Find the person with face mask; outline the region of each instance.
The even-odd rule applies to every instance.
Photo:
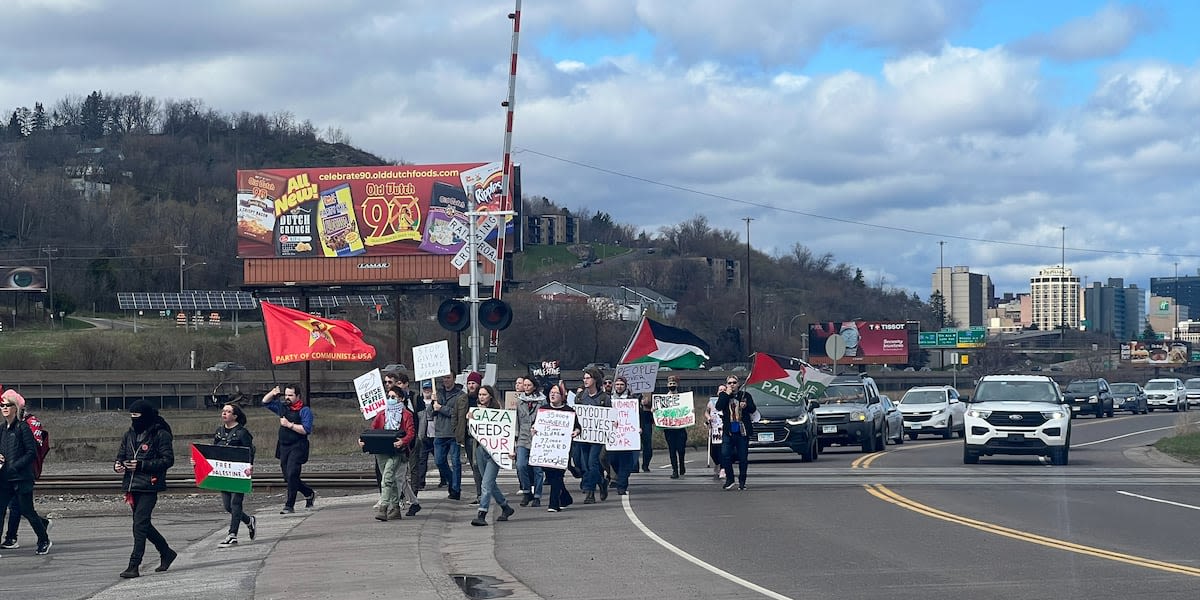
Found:
[[[408,408],[403,397],[404,390],[397,386],[393,386],[387,389],[385,409],[373,417],[371,429],[396,431],[398,436],[393,444],[394,451],[373,456],[382,475],[378,513],[375,517],[378,521],[398,520],[402,518],[402,497],[408,500],[414,509],[411,514],[415,514],[420,508],[408,477],[408,463],[413,444],[416,438],[416,431],[413,414]],[[360,448],[365,445],[361,437],[358,441]]]
[[[537,410],[545,404],[546,398],[538,389],[532,378],[527,376],[519,376],[515,383],[517,394],[516,402],[517,424],[518,431],[514,456],[517,473],[522,495],[520,506],[524,507],[528,506],[539,507],[544,483],[544,472],[542,467],[529,465],[529,457],[532,438],[532,426],[536,418]]]
[[[34,463],[37,452],[37,444],[32,431],[24,419],[18,416],[23,404],[16,401],[12,394],[6,391],[0,402],[0,483],[0,507],[7,507],[15,497],[19,512],[33,528],[38,540],[36,554],[41,555],[47,554],[52,544],[47,534],[45,522],[35,511],[33,502],[34,480]]]
[[[132,425],[124,435],[113,465],[113,471],[123,475],[122,487],[126,502],[132,508],[134,544],[127,569],[119,574],[123,578],[138,578],[147,540],[152,543],[160,555],[160,563],[155,572],[167,571],[178,555],[151,522],[158,493],[166,488],[166,472],[174,463],[172,430],[155,407],[145,400],[137,400],[128,407]]]
[[[671,479],[677,479],[686,474],[685,455],[687,440],[687,428],[662,428],[667,445],[672,469]],[[667,380],[667,394],[674,394],[681,393],[678,387],[678,378],[674,375],[670,375]]]
[[[281,471],[287,483],[287,493],[284,506],[280,514],[293,514],[295,502],[298,493],[305,497],[305,508],[312,508],[315,502],[316,492],[302,481],[301,476],[302,465],[306,463],[309,457],[310,448],[308,436],[312,433],[313,413],[304,400],[298,385],[289,385],[282,389],[277,385],[263,397],[262,403],[265,407],[279,416],[279,430],[276,448],[276,456],[280,461]]]

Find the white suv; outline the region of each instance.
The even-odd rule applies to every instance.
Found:
[[[1177,412],[1188,408],[1185,386],[1179,378],[1157,378],[1149,381],[1144,387],[1147,398],[1148,409],[1152,412],[1157,408],[1168,408]]]
[[[905,431],[909,438],[915,441],[920,433],[939,434],[945,439],[949,439],[955,432],[962,438],[965,431],[964,422],[965,404],[960,399],[958,392],[951,386],[918,386],[908,390],[900,400],[898,407],[903,417]]]
[[[1055,381],[1046,376],[1012,375],[997,375],[980,378],[965,415],[964,464],[977,464],[980,456],[999,454],[1048,456],[1054,465],[1067,465],[1069,456],[1071,413]]]

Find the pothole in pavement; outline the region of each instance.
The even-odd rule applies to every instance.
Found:
[[[502,583],[499,579],[490,576],[457,574],[449,575],[468,597],[474,600],[484,600],[507,597],[512,594],[512,590],[498,589],[496,586]]]

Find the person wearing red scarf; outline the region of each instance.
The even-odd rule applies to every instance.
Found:
[[[305,508],[312,508],[315,502],[316,492],[301,480],[302,465],[308,461],[310,448],[309,439],[313,426],[313,413],[304,401],[299,385],[289,385],[282,389],[277,385],[263,397],[262,402],[266,408],[279,416],[280,429],[276,446],[276,456],[280,461],[282,474],[287,482],[287,494],[284,506],[279,514],[293,514],[295,502],[298,493],[305,497]]]

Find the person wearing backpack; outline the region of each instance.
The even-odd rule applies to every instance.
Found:
[[[32,431],[19,415],[24,405],[23,398],[10,390],[10,394],[0,395],[0,448],[0,507],[7,507],[15,496],[18,500],[18,510],[30,524],[38,538],[36,554],[43,555],[49,553],[52,543],[47,535],[45,521],[34,511],[33,500],[34,476],[33,467],[37,454],[37,448]]]
[[[39,419],[33,414],[25,411],[26,401],[16,390],[9,389],[0,398],[15,402],[18,407],[19,417],[29,426],[38,447],[33,466],[35,481],[40,479],[45,458],[49,451],[50,440],[49,433],[45,431]],[[18,497],[14,496],[7,508],[8,512],[7,527],[0,549],[16,549],[20,547],[18,540],[18,530],[21,516]],[[40,517],[48,532],[53,523],[52,518]],[[0,507],[0,523],[4,522],[3,516],[5,507]]]

